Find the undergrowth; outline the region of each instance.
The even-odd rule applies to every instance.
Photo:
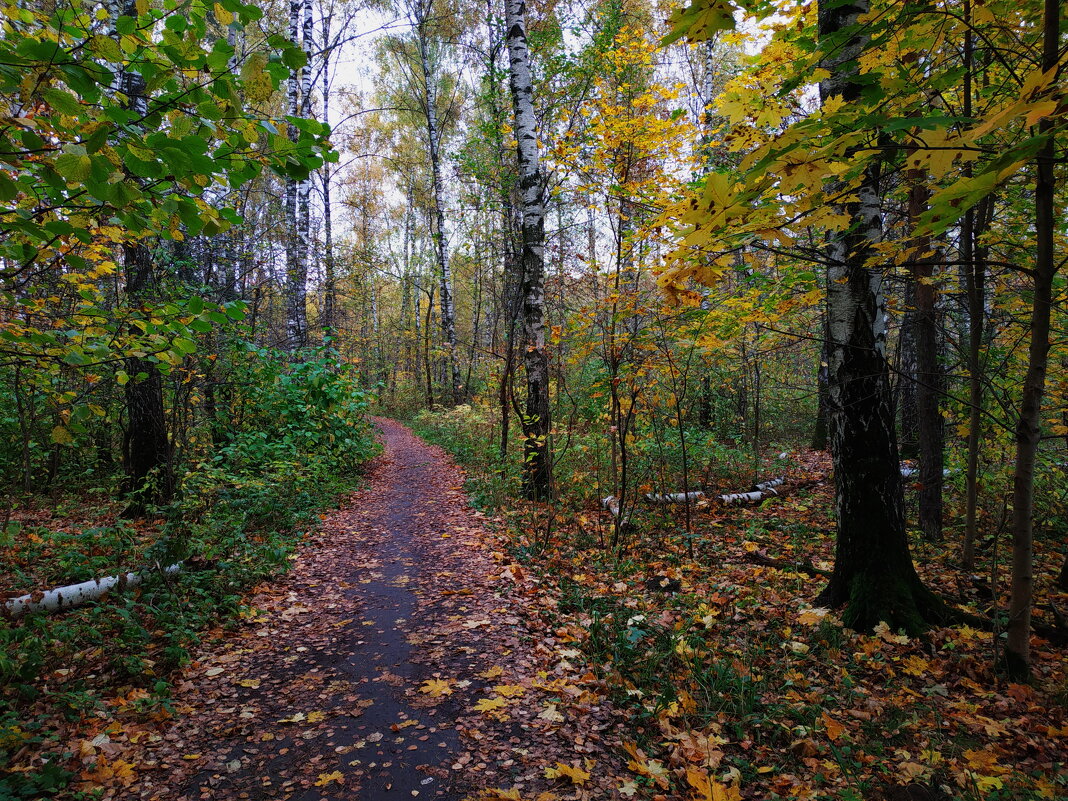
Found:
[[[686,767],[695,766],[746,797],[776,799],[871,799],[903,796],[906,787],[923,788],[924,797],[970,801],[1058,798],[1068,795],[1063,743],[1068,731],[1064,703],[1064,651],[1046,642],[1036,649],[1034,686],[1008,683],[994,671],[997,638],[966,626],[930,631],[925,638],[907,638],[884,627],[869,636],[846,629],[832,611],[811,607],[826,579],[797,570],[753,564],[752,555],[826,571],[833,565],[832,487],[825,458],[809,454],[797,458],[788,477],[796,489],[757,508],[725,508],[706,503],[693,511],[693,527],[687,532],[680,509],[638,507],[620,548],[609,548],[611,520],[598,506],[599,489],[565,467],[556,476],[561,498],[550,506],[524,504],[515,497],[516,475],[504,486],[497,485],[490,421],[480,411],[468,408],[418,417],[417,428],[468,466],[469,487],[495,500],[515,558],[532,567],[552,596],[547,622],[567,653],[580,654],[602,680],[612,703],[632,713],[631,739],[622,744],[642,797],[704,798],[688,783]],[[916,565],[927,585],[988,615],[987,603],[952,563],[953,551],[945,545],[917,544]],[[1061,557],[1057,537],[1039,537],[1036,554],[1038,597],[1051,594]],[[732,475],[720,464],[727,483],[743,487],[748,467],[739,460]],[[983,555],[994,562],[1001,558],[993,549]]]
[[[318,514],[358,482],[360,468],[378,449],[366,420],[367,398],[328,353],[289,365],[279,354],[256,349],[246,369],[259,390],[241,398],[243,426],[215,445],[183,475],[180,498],[143,522],[116,520],[105,526],[72,529],[61,515],[48,522],[7,527],[11,536],[3,543],[6,579],[17,591],[75,582],[127,569],[141,571],[146,580],[134,591],[112,593],[104,601],[56,615],[32,613],[16,621],[0,620],[0,799],[36,798],[62,788],[73,776],[65,768],[70,730],[86,717],[106,715],[116,706],[133,705],[145,714],[168,714],[169,675],[186,662],[208,626],[233,620],[242,613],[245,591],[288,566],[291,553],[318,520]],[[72,498],[66,502],[81,518],[114,517],[114,504],[79,504]],[[181,562],[182,571],[166,576],[159,567]]]

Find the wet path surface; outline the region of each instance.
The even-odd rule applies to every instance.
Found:
[[[255,588],[242,619],[206,635],[194,661],[175,679],[171,715],[132,714],[91,741],[72,745],[95,779],[82,785],[99,799],[284,801],[430,799],[453,801],[511,798],[586,801],[623,798],[615,777],[623,773],[625,758],[608,744],[624,740],[625,720],[606,700],[606,687],[579,659],[574,629],[560,626],[556,599],[508,553],[511,540],[495,535],[463,494],[464,473],[441,452],[393,421],[377,420],[385,452],[370,465],[365,485],[329,514],[293,554],[291,570]],[[590,777],[574,783],[547,769],[563,765]],[[131,705],[148,694],[136,689],[115,703]]]
[[[176,708],[182,717],[167,734],[147,736],[141,761],[145,771],[135,788],[141,798],[301,799],[463,798],[451,784],[449,766],[462,748],[455,720],[463,711],[449,695],[422,686],[445,668],[453,672],[478,649],[441,635],[442,627],[463,617],[464,608],[440,601],[458,595],[453,578],[463,571],[456,522],[469,515],[453,466],[400,425],[386,420],[377,422],[385,450],[371,469],[368,485],[354,496],[345,509],[329,517],[312,545],[303,548],[290,573],[250,600],[255,610],[239,630],[226,634],[188,672],[190,677],[177,687]],[[476,656],[465,664],[476,670]]]

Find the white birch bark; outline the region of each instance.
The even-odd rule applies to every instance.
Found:
[[[306,307],[307,279],[310,253],[310,206],[311,178],[310,174],[297,183],[296,238],[296,263],[294,273],[294,327],[295,347],[300,348],[308,345],[308,329]],[[299,116],[309,119],[312,115],[311,101],[312,87],[311,61],[313,49],[313,21],[311,0],[303,0],[302,7],[303,20],[301,46],[306,59],[300,73],[300,91]]]
[[[441,299],[440,307],[441,327],[447,350],[447,373],[452,385],[449,393],[454,404],[458,405],[463,402],[463,390],[457,358],[457,341],[451,270],[449,262],[446,236],[440,149],[441,131],[437,113],[437,76],[430,59],[428,34],[426,27],[433,0],[426,0],[426,5],[419,1],[415,8],[417,43],[424,82],[424,96],[428,143],[428,153],[431,161],[433,213],[434,224],[432,233]]]
[[[110,590],[137,587],[143,580],[143,574],[129,572],[121,575],[110,576],[48,590],[42,593],[30,593],[5,601],[3,605],[4,615],[12,619],[17,619],[30,612],[50,612],[70,609],[103,598]],[[168,575],[176,573],[181,570],[181,563],[176,563],[164,568],[163,573]]]
[[[285,291],[287,326],[286,346],[292,349],[298,349],[304,344],[306,337],[306,266],[302,267],[300,244],[298,233],[298,182],[288,176],[285,180],[285,212],[286,280]],[[300,112],[300,84],[298,71],[293,70],[288,78],[286,111],[289,116],[298,117]],[[299,37],[302,6],[301,0],[290,0],[289,38],[296,45],[300,43]],[[298,129],[290,122],[288,129],[289,140],[296,142],[298,138]]]
[[[552,492],[548,353],[546,348],[544,304],[544,180],[540,166],[533,92],[533,81],[526,29],[525,0],[506,0],[506,16],[510,85],[514,111],[522,217],[523,250],[521,259],[524,345],[523,352],[527,387],[526,408],[523,420],[524,446],[524,491],[528,498],[542,500],[549,498]]]

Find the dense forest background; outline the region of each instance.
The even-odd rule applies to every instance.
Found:
[[[240,613],[242,592],[284,566],[296,541],[377,451],[368,415],[402,418],[467,465],[476,503],[504,511],[523,559],[563,575],[583,563],[611,586],[619,569],[669,584],[724,562],[728,553],[806,578],[783,590],[858,631],[921,633],[963,623],[974,636],[973,681],[1032,680],[1063,702],[1064,593],[1068,592],[1068,380],[1065,185],[1065,31],[1059,0],[802,3],[698,1],[684,8],[645,0],[521,3],[182,0],[2,0],[0,149],[0,588],[10,597],[131,570],[145,580],[138,593],[67,616],[27,615],[8,604],[0,632],[0,797],[49,791],[69,781],[59,759],[17,772],[21,755],[55,746],[56,714],[73,721],[98,707],[100,676],[161,693],[210,622]],[[728,687],[680,690],[641,629],[621,614],[595,647],[630,688],[707,716]],[[1055,793],[1048,769],[1008,777],[977,758],[954,779],[960,792]],[[573,607],[607,621],[576,594]]]

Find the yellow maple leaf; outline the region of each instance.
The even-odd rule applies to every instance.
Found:
[[[686,776],[687,781],[696,793],[690,797],[695,801],[740,801],[741,797],[738,785],[725,785],[713,779],[705,772],[692,767],[687,769]]]
[[[555,767],[545,768],[545,774],[546,778],[566,778],[576,785],[581,785],[588,781],[592,774],[579,767],[566,764],[562,762],[557,762]]]
[[[810,626],[815,626],[822,622],[828,614],[829,610],[825,608],[813,608],[801,612],[798,616],[798,622],[803,625]]]
[[[436,679],[429,679],[419,688],[419,692],[430,695],[432,697],[438,697],[452,693],[452,689],[448,680]]]
[[[312,723],[316,723],[321,721],[325,719],[325,713],[321,711],[311,711],[307,716],[307,722]]]
[[[927,671],[929,667],[929,661],[916,655],[911,655],[903,661],[903,670],[906,674],[918,677],[923,676]]]
[[[492,689],[500,695],[507,698],[513,698],[521,696],[526,692],[526,688],[520,685],[497,685]]]
[[[344,784],[344,777],[341,771],[335,771],[328,773],[323,773],[319,774],[317,781],[313,784],[317,787],[321,787],[328,786],[334,783]]]
[[[492,679],[499,677],[503,674],[503,669],[499,666],[493,666],[477,675],[483,678]]]
[[[475,711],[486,713],[496,711],[505,707],[508,705],[507,700],[500,698],[482,698],[474,706]]]

